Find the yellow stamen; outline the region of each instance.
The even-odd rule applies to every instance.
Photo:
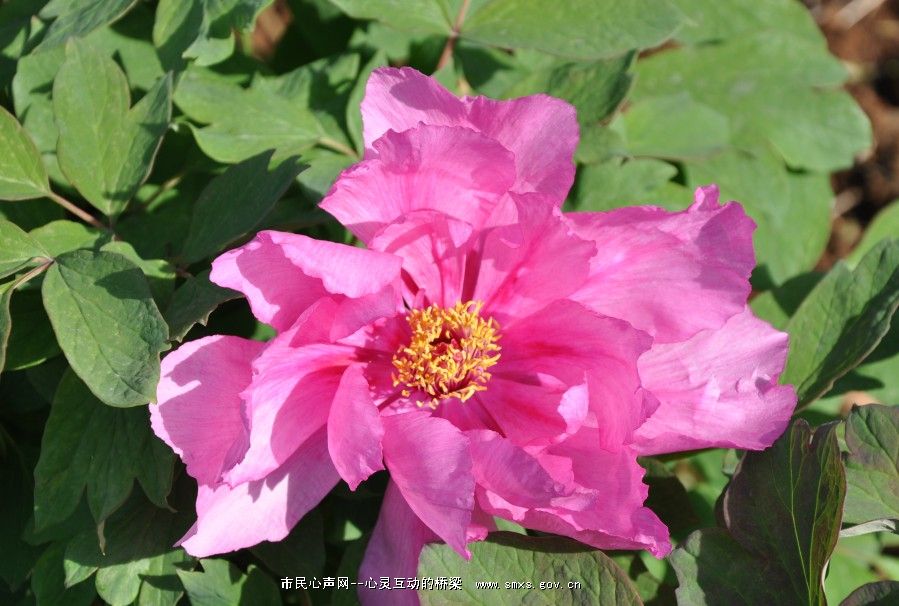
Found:
[[[392,377],[394,386],[404,385],[403,395],[408,398],[414,390],[420,390],[431,397],[430,401],[419,404],[436,408],[442,399],[457,398],[462,401],[469,399],[477,392],[484,391],[491,375],[487,370],[496,364],[500,357],[498,325],[493,318],[482,319],[479,314],[484,303],[476,301],[458,302],[453,308],[445,309],[435,305],[411,311],[406,317],[413,334],[409,344],[400,348],[391,360],[396,370]]]

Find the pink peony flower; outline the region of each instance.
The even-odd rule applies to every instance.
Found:
[[[413,69],[380,69],[372,74],[363,104],[366,159],[343,173],[321,205],[369,247],[364,249],[271,230],[214,260],[211,280],[244,293],[256,317],[279,331],[268,344],[219,335],[187,343],[165,358],[152,418],[153,430],[179,454],[198,483],[197,521],[180,543],[191,554],[201,557],[280,539],[342,479],[353,489],[377,470],[389,470],[389,486],[359,577],[414,576],[423,544],[442,540],[467,557],[467,543],[485,538],[497,516],[605,549],[647,549],[659,557],[671,550],[666,526],[643,504],[648,493],[636,456],[711,447],[765,448],[784,430],[796,402],[793,388],[776,384],[787,352],[787,337],[753,316],[746,305],[754,259],[751,237],[754,225],[735,202],[719,206],[715,187],[697,189],[695,205],[680,213],[647,206],[604,213],[562,213],[559,209],[574,177],[572,157],[579,136],[572,106],[543,94],[509,101],[456,97]],[[370,592],[363,600],[418,603],[414,592]]]

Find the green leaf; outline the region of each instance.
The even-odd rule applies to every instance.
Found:
[[[635,53],[629,52],[619,57],[587,63],[557,63],[551,66],[535,70],[504,92],[504,97],[515,97],[536,94],[546,94],[566,100],[576,106],[578,120],[582,128],[600,121],[611,115],[624,99],[629,90],[633,79],[630,71],[635,59]]]
[[[388,59],[383,50],[378,50],[362,68],[350,93],[346,107],[346,121],[349,133],[356,150],[361,155],[364,151],[363,130],[361,110],[361,103],[364,97],[366,85],[371,74],[375,69],[388,65]]]
[[[67,178],[89,202],[106,215],[117,215],[122,212],[149,174],[171,116],[171,77],[167,76],[159,80],[138,103],[129,109],[130,95],[126,78],[114,61],[103,53],[83,43],[70,42],[66,49],[66,60],[57,74],[53,87],[53,105],[59,132],[57,154],[60,167]]]
[[[0,199],[11,200],[21,200],[46,196],[50,191],[48,176],[43,164],[40,153],[34,142],[11,113],[0,106]]]
[[[845,439],[848,452],[846,459],[847,494],[843,517],[844,523],[857,524],[886,519],[899,523],[899,407],[871,404],[860,407],[854,407],[846,421]]]
[[[42,606],[89,606],[94,603],[96,592],[90,583],[81,583],[74,585],[65,583],[63,568],[63,558],[66,544],[57,541],[48,547],[37,562],[31,576],[31,586],[36,602]]]
[[[199,560],[204,572],[189,572],[178,570],[178,575],[193,606],[223,606],[242,605],[278,606],[282,603],[277,585],[257,567],[250,565],[245,575],[233,564],[225,560],[215,559]]]
[[[713,108],[693,100],[686,93],[672,96],[656,97],[632,105],[613,124],[612,128],[616,129],[626,142],[626,146],[630,153],[637,156],[648,156],[674,159],[701,158],[722,150],[728,146],[730,138],[729,120]]]
[[[211,313],[221,304],[241,296],[237,291],[221,287],[209,281],[209,269],[196,276],[190,276],[175,292],[165,315],[169,328],[170,339],[174,341],[181,341],[192,327],[198,323],[205,326]]]
[[[325,135],[322,127],[308,106],[286,95],[262,89],[259,85],[243,88],[209,72],[197,69],[189,69],[178,83],[174,99],[179,108],[192,119],[209,125],[193,129],[198,145],[210,157],[223,163],[235,163],[274,148],[279,158],[294,155],[315,145]]]
[[[42,304],[40,291],[33,289],[19,289],[12,299],[9,310],[14,327],[7,344],[5,369],[8,371],[26,369],[37,365],[61,353],[48,318]]]
[[[631,0],[627,2],[612,0],[572,0],[549,11],[542,0],[493,0],[476,6],[466,18],[462,28],[462,36],[479,43],[502,47],[533,49],[575,59],[588,60],[612,57],[634,49],[650,48],[659,45],[673,34],[682,20],[681,14],[668,0]]]
[[[869,583],[860,587],[854,591],[839,605],[841,606],[888,606],[895,605],[899,599],[899,582],[895,581],[878,581],[880,582]]]
[[[57,220],[45,224],[30,231],[28,235],[47,251],[50,257],[56,257],[68,252],[80,249],[97,249],[110,238],[110,234],[74,221],[62,220]]]
[[[174,266],[166,260],[160,259],[142,259],[131,244],[123,241],[113,241],[102,246],[101,250],[121,254],[140,268],[147,280],[152,296],[158,307],[162,308],[169,303],[175,287],[176,272]]]
[[[61,348],[75,371],[97,397],[107,404],[120,407],[139,406],[155,400],[155,391],[159,378],[159,354],[166,348],[167,326],[153,301],[146,280],[140,270],[124,257],[116,253],[80,250],[60,255],[46,273],[42,290],[44,304]]]
[[[825,603],[822,582],[824,568],[837,541],[841,511],[845,494],[845,475],[840,459],[834,424],[823,426],[813,432],[804,420],[797,420],[786,433],[765,451],[747,453],[738,466],[722,501],[721,516],[727,528],[696,531],[669,558],[679,580],[678,603],[700,606],[736,603],[784,605],[804,604],[821,605]]]
[[[73,373],[67,372],[57,390],[43,436],[40,458],[35,469],[35,525],[38,530],[63,521],[75,511],[84,492],[96,523],[100,525],[125,502],[131,492],[134,481],[138,481],[149,498],[159,506],[164,506],[171,487],[174,456],[171,450],[152,434],[146,409],[116,409],[99,402]]]
[[[252,554],[261,560],[269,570],[280,577],[296,577],[298,570],[307,576],[322,575],[326,561],[325,544],[322,516],[316,509],[304,516],[285,539],[275,542],[264,541],[252,548]]]
[[[249,232],[261,222],[303,168],[295,158],[287,159],[271,169],[272,152],[264,152],[229,168],[221,175],[212,180],[202,193],[195,206],[190,230],[181,255],[186,262],[193,262],[207,257],[218,252],[235,239]]]
[[[486,541],[470,544],[471,560],[467,562],[445,544],[426,545],[420,557],[418,575],[434,577],[462,577],[462,590],[431,591],[425,590],[418,592],[423,605],[456,603],[460,604],[481,603],[487,600],[492,604],[542,604],[566,605],[570,604],[637,605],[642,603],[635,588],[625,573],[606,555],[569,539],[557,537],[531,537],[509,532],[498,532],[490,535]],[[484,581],[500,581],[500,590],[476,589],[475,582]],[[504,582],[518,582],[528,584],[521,588],[502,590]],[[541,582],[554,584],[550,590],[540,587]],[[581,584],[576,589],[568,586],[575,582]]]
[[[635,159],[625,162],[617,160],[583,166],[579,169],[577,182],[571,201],[575,209],[581,211],[603,211],[635,204],[650,203],[674,209],[682,208],[692,200],[691,192],[684,190],[679,197],[669,197],[671,190],[668,185],[670,179],[678,173],[674,166],[663,161],[651,159]]]
[[[637,81],[632,100],[636,103],[652,98],[685,94],[725,115],[729,119],[732,139],[739,148],[754,151],[772,144],[790,166],[828,172],[850,165],[856,155],[871,146],[871,130],[867,118],[845,91],[835,89],[845,80],[845,71],[841,64],[829,54],[820,37],[815,41],[783,31],[755,31],[718,43],[693,47],[685,46],[653,55],[637,64]]]
[[[125,606],[133,603],[140,597],[139,604],[148,606],[152,604],[175,606],[183,592],[176,575],[182,567],[187,567],[193,560],[182,549],[171,547],[189,527],[191,514],[175,514],[155,507],[139,497],[131,498],[125,506],[108,520],[105,531],[108,541],[103,551],[98,543],[96,531],[87,530],[74,537],[66,549],[64,565],[66,584],[70,585],[81,582],[96,573],[95,586],[101,598],[113,606]]]
[[[899,303],[899,240],[884,242],[872,249],[852,272],[844,263],[838,263],[817,285],[803,301],[786,327],[791,336],[790,353],[782,382],[796,385],[800,407],[808,404],[828,391],[836,380],[854,368],[871,353],[890,328],[890,319]]]
[[[67,2],[53,2],[45,7],[41,15],[45,17],[51,16],[56,18],[35,50],[44,51],[59,46],[74,37],[83,37],[89,33],[122,17],[136,4],[138,0],[76,0]],[[57,12],[52,9],[60,7],[64,10]]]
[[[871,249],[883,240],[896,237],[899,232],[899,201],[894,201],[877,213],[871,223],[866,227],[862,238],[846,259],[847,263],[854,267]]]
[[[37,242],[18,226],[8,221],[0,220],[0,278],[16,272],[31,264],[35,258],[49,258],[49,253]]]
[[[372,19],[381,21],[399,30],[417,32],[449,35],[452,31],[455,18],[463,4],[463,0],[329,0],[344,12],[357,19]]]
[[[878,567],[878,561],[881,557],[882,546],[876,535],[871,534],[847,537],[841,531],[841,536],[831,557],[825,582],[825,590],[828,604],[839,604],[857,588],[862,584],[881,580],[876,571]]]

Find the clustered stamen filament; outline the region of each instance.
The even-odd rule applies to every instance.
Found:
[[[394,386],[403,385],[402,395],[409,398],[416,389],[432,397],[429,401],[420,402],[419,406],[437,407],[441,400],[453,397],[465,402],[477,392],[486,390],[491,374],[488,370],[498,362],[500,355],[498,324],[493,318],[485,319],[479,316],[483,303],[478,301],[460,302],[448,309],[435,305],[410,311],[407,317],[412,333],[409,344],[399,349],[391,360],[396,371],[392,376]]]

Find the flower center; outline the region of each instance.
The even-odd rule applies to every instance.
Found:
[[[446,309],[436,305],[411,311],[406,317],[412,332],[409,344],[399,348],[391,360],[397,372],[392,377],[394,386],[405,385],[402,394],[408,398],[414,388],[432,397],[426,404],[435,409],[440,401],[447,398],[457,398],[463,402],[484,389],[491,376],[488,369],[497,363],[500,357],[498,325],[493,318],[483,319],[479,314],[483,302],[470,301],[457,303],[453,308]]]

